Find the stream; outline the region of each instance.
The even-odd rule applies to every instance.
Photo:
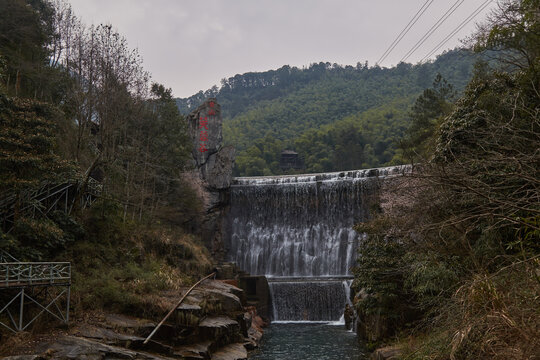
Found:
[[[249,358],[253,360],[353,360],[363,360],[368,358],[367,353],[358,341],[355,333],[345,330],[343,325],[330,325],[327,323],[318,323],[308,322],[306,323],[273,323],[265,330],[263,338],[258,350],[254,351]]]

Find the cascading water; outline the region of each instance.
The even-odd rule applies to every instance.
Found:
[[[341,318],[343,314],[344,306],[343,302],[346,297],[346,290],[341,280],[314,280],[310,278],[306,278],[296,281],[290,281],[281,279],[277,281],[270,281],[269,284],[273,300],[274,314],[273,312],[274,321],[334,321]]]
[[[354,224],[366,220],[368,215],[369,197],[378,185],[377,178],[397,175],[403,172],[403,167],[384,168],[331,173],[290,176],[236,178],[231,188],[230,235],[228,246],[228,259],[236,262],[239,268],[253,275],[266,275],[269,279],[274,311],[274,320],[285,321],[335,321],[341,318],[347,300],[349,283],[343,281],[343,277],[351,277],[350,269],[355,263],[356,251],[361,237],[352,229]]]

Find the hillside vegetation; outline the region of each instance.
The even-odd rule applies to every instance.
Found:
[[[182,177],[182,172],[189,168],[190,148],[185,123],[171,96],[171,90],[150,82],[139,55],[127,46],[127,41],[109,25],[85,26],[73,13],[69,5],[62,1],[34,0],[6,0],[0,2],[0,185],[2,189],[0,196],[0,254],[7,252],[20,261],[73,261],[73,305],[76,310],[110,309],[119,311],[148,310],[149,294],[165,289],[174,289],[205,272],[210,266],[210,256],[196,236],[189,232],[200,213],[200,199]],[[34,194],[53,194],[59,187],[70,188],[65,198],[57,199]]]
[[[538,16],[539,0],[504,1],[475,36],[476,50],[497,49],[499,63],[495,68],[481,63],[476,66],[473,77],[457,101],[450,101],[448,87],[444,85],[425,90],[415,103],[403,148],[408,157],[420,163],[407,177],[386,184],[375,207],[372,220],[356,227],[357,231],[369,234],[360,250],[353,287],[356,291],[354,303],[360,319],[359,334],[374,346],[383,342],[399,342],[405,359],[506,359],[538,359],[540,355],[540,189],[539,177],[540,171],[540,21]]]
[[[208,97],[216,97],[223,107],[225,143],[234,145],[238,152],[235,175],[264,175],[279,174],[283,172],[279,166],[280,154],[285,149],[295,150],[304,160],[306,168],[298,171],[309,172],[336,171],[393,164],[403,162],[398,144],[410,122],[409,110],[417,97],[425,88],[430,87],[439,74],[458,90],[462,90],[470,77],[474,63],[478,56],[467,50],[454,50],[441,55],[434,62],[417,65],[402,63],[392,68],[369,67],[367,63],[348,66],[326,63],[313,64],[306,68],[284,66],[277,70],[258,73],[247,73],[222,80],[220,88],[215,87],[186,99],[176,99],[180,112],[187,113]]]

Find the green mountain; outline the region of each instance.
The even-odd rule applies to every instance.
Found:
[[[237,176],[271,175],[295,172],[321,172],[345,170],[394,164],[401,162],[397,144],[409,125],[409,110],[415,100],[439,73],[460,92],[469,80],[477,56],[466,50],[459,49],[447,52],[439,56],[435,61],[416,65],[401,63],[392,69],[358,63],[355,67],[321,62],[302,69],[286,65],[277,70],[239,75],[221,81],[221,85],[184,99],[175,99],[182,114],[188,113],[209,97],[216,97],[223,108],[225,143],[236,146],[237,156],[235,172]],[[281,170],[280,157],[284,148],[296,151],[304,162],[304,168],[297,170]]]

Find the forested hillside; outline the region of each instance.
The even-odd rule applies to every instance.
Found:
[[[201,202],[182,177],[182,172],[189,167],[190,147],[185,123],[171,96],[171,90],[150,82],[137,51],[129,48],[126,39],[115,31],[111,25],[85,26],[74,14],[67,2],[0,0],[0,219],[0,254],[5,252],[22,261],[51,261],[56,259],[75,262],[73,273],[73,293],[77,299],[73,304],[76,310],[107,308],[116,310],[144,306],[149,291],[178,286],[186,276],[197,275],[209,266],[209,255],[185,225],[198,216]],[[61,202],[54,194],[64,194]]]
[[[305,169],[296,171],[309,172],[333,171],[400,163],[402,159],[398,150],[398,144],[409,124],[409,111],[411,106],[424,89],[430,87],[439,73],[458,90],[462,90],[470,77],[473,65],[478,56],[466,50],[454,50],[441,55],[434,62],[418,65],[402,63],[392,68],[382,68],[359,63],[354,67],[320,62],[303,69],[287,66],[278,69],[260,73],[247,73],[222,80],[220,88],[215,87],[186,99],[176,99],[180,112],[187,113],[208,97],[217,97],[223,108],[225,142],[235,146],[238,152],[235,171],[236,175],[269,175],[282,173],[279,164],[281,151],[285,149],[295,150],[305,160]]]

